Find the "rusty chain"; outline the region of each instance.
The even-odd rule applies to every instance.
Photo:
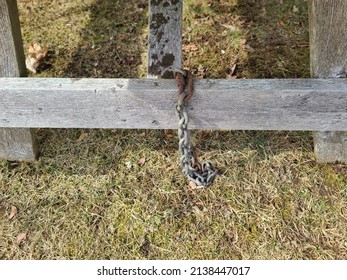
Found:
[[[174,73],[178,88],[178,104],[176,108],[179,118],[178,128],[179,150],[181,155],[180,160],[182,171],[188,179],[196,184],[198,188],[204,188],[210,186],[217,175],[217,172],[209,162],[200,164],[190,142],[190,132],[188,129],[188,124],[189,120],[187,108],[187,102],[191,99],[193,92],[193,79],[192,75],[189,71],[181,69],[176,69]]]

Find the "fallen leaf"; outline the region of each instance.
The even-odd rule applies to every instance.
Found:
[[[235,62],[235,65],[234,63],[230,69],[230,75],[234,75],[236,70],[237,65]]]
[[[48,50],[46,48],[42,48],[39,44],[35,43],[29,46],[29,48],[28,52],[30,56],[36,58],[38,60],[42,60],[47,54]]]
[[[47,54],[48,50],[46,48],[42,48],[39,44],[35,43],[31,43],[28,47],[28,55],[25,62],[26,62],[26,68],[30,71],[34,73],[36,73],[36,71],[43,59]]]
[[[254,52],[255,50],[248,44],[247,44],[244,46],[247,52]]]
[[[38,68],[39,64],[39,62],[34,58],[28,56],[26,59],[25,64],[26,62],[26,68],[30,71],[34,73],[36,73],[36,69]]]
[[[17,214],[17,207],[15,206],[11,206],[11,210],[9,218],[9,220],[12,220]]]
[[[88,135],[88,133],[82,132],[81,133],[77,141],[80,142],[84,140]]]
[[[236,30],[236,27],[232,25],[224,24],[222,24],[222,26],[228,29],[234,31],[232,30]]]
[[[192,189],[196,189],[199,187],[196,185],[197,184],[192,181],[189,181],[188,186]]]
[[[35,48],[36,44],[29,44],[28,48],[28,52],[30,55],[35,54]]]
[[[140,158],[138,161],[138,165],[142,167],[145,163],[146,161],[146,159],[144,158]]]
[[[198,50],[198,47],[194,44],[190,43],[192,44],[184,45],[183,44],[182,50],[185,51],[194,51]]]
[[[18,234],[17,239],[17,243],[19,246],[22,242],[23,241],[27,238],[27,233],[25,232],[21,232],[23,233]]]
[[[293,12],[296,13],[300,10],[296,7],[296,6],[295,4],[293,7]]]
[[[205,20],[205,24],[211,26],[215,24],[215,21],[211,18],[209,19],[206,21]]]
[[[205,72],[205,71],[204,67],[200,64],[197,69],[199,73],[200,72]]]
[[[172,135],[172,130],[166,129],[164,131],[165,138],[169,139],[174,137],[173,133]]]

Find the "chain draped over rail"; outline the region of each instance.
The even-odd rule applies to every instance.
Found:
[[[180,162],[183,174],[191,181],[195,183],[200,188],[205,188],[212,184],[214,179],[217,175],[217,172],[209,162],[200,164],[190,142],[190,133],[188,129],[188,125],[189,119],[187,109],[187,102],[191,99],[193,92],[193,79],[192,75],[189,71],[181,69],[176,69],[174,73],[178,88],[178,104],[176,108],[179,118],[178,128],[179,150],[181,155]]]

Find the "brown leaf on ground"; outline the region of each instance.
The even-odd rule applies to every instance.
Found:
[[[188,186],[191,188],[189,189],[193,189],[193,190],[198,188],[197,184],[192,181],[189,181]]]
[[[235,65],[234,63],[230,69],[230,75],[234,75],[237,67],[237,66],[236,62]]]
[[[203,79],[205,75],[206,71],[206,69],[200,64],[197,69],[198,70],[197,77],[199,79]]]
[[[84,140],[88,135],[88,133],[82,132],[81,133],[77,141],[80,142]]]
[[[27,238],[27,233],[25,232],[23,232],[17,235],[17,243],[19,246],[22,242],[23,241]]]
[[[175,137],[172,132],[173,131],[169,129],[165,129],[164,131],[164,135],[166,139],[169,139]]]
[[[246,44],[245,47],[246,51],[249,52],[254,52],[255,50],[248,44]]]
[[[9,218],[9,220],[12,220],[17,214],[17,207],[15,206],[11,206],[11,210]]]
[[[240,39],[240,43],[241,45],[245,45],[247,41],[247,39]]]
[[[205,69],[201,64],[199,65],[197,71],[198,69],[198,72],[204,73],[205,71]]]
[[[36,73],[36,71],[43,59],[47,54],[48,50],[46,48],[42,48],[39,44],[35,43],[31,43],[28,47],[28,55],[26,58],[26,68],[30,71],[34,73]]]
[[[145,163],[146,161],[147,160],[143,157],[144,158],[140,158],[138,161],[138,165],[142,167]]]
[[[184,45],[183,44],[182,51],[194,51],[198,50],[198,47],[194,44],[190,43],[192,44]]]

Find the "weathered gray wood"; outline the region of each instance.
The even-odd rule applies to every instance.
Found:
[[[5,77],[12,77],[25,76],[26,72],[25,65],[25,61],[22,41],[16,0],[0,0],[0,76]],[[35,135],[35,131],[32,129],[20,129],[0,128],[0,159],[30,161],[36,159],[38,152],[38,148]]]
[[[311,72],[311,77],[328,78],[347,78],[347,0],[310,0],[309,5],[310,31]],[[331,132],[324,132],[314,133],[314,145],[316,157],[318,162],[335,162],[337,161],[347,163],[347,132],[337,132],[335,133]]]
[[[38,155],[38,148],[36,139],[35,134],[31,133],[31,129],[22,128],[18,128],[14,129],[4,128],[6,129],[0,129],[0,157],[7,160],[18,161],[18,160],[23,161],[31,161],[35,160]],[[24,138],[27,141],[23,141]]]
[[[347,0],[310,0],[309,4],[310,32],[310,47],[311,69],[311,73],[313,77],[330,78],[347,78],[347,35],[346,31],[347,27]]]
[[[183,0],[150,0],[149,17],[148,53],[148,76],[159,76],[163,78],[173,78],[173,69],[181,67],[182,59],[182,52],[181,48],[182,44],[182,4]]]
[[[332,163],[336,162],[347,163],[347,133],[339,131],[336,132],[332,131],[328,131],[326,132],[314,132],[314,146],[316,157],[318,162],[325,163]]]
[[[26,75],[25,60],[20,29],[17,7],[16,1],[4,0],[0,0],[0,76],[5,77],[13,77],[24,76]]]
[[[62,79],[0,78],[0,126],[7,127],[107,128],[122,128],[177,129],[177,117],[175,113],[175,107],[177,100],[177,87],[174,80],[132,79]],[[210,129],[259,130],[287,130],[340,131],[347,130],[347,79],[288,79],[280,80],[273,79],[269,80],[195,80],[195,92],[189,106],[190,128],[195,129]]]

